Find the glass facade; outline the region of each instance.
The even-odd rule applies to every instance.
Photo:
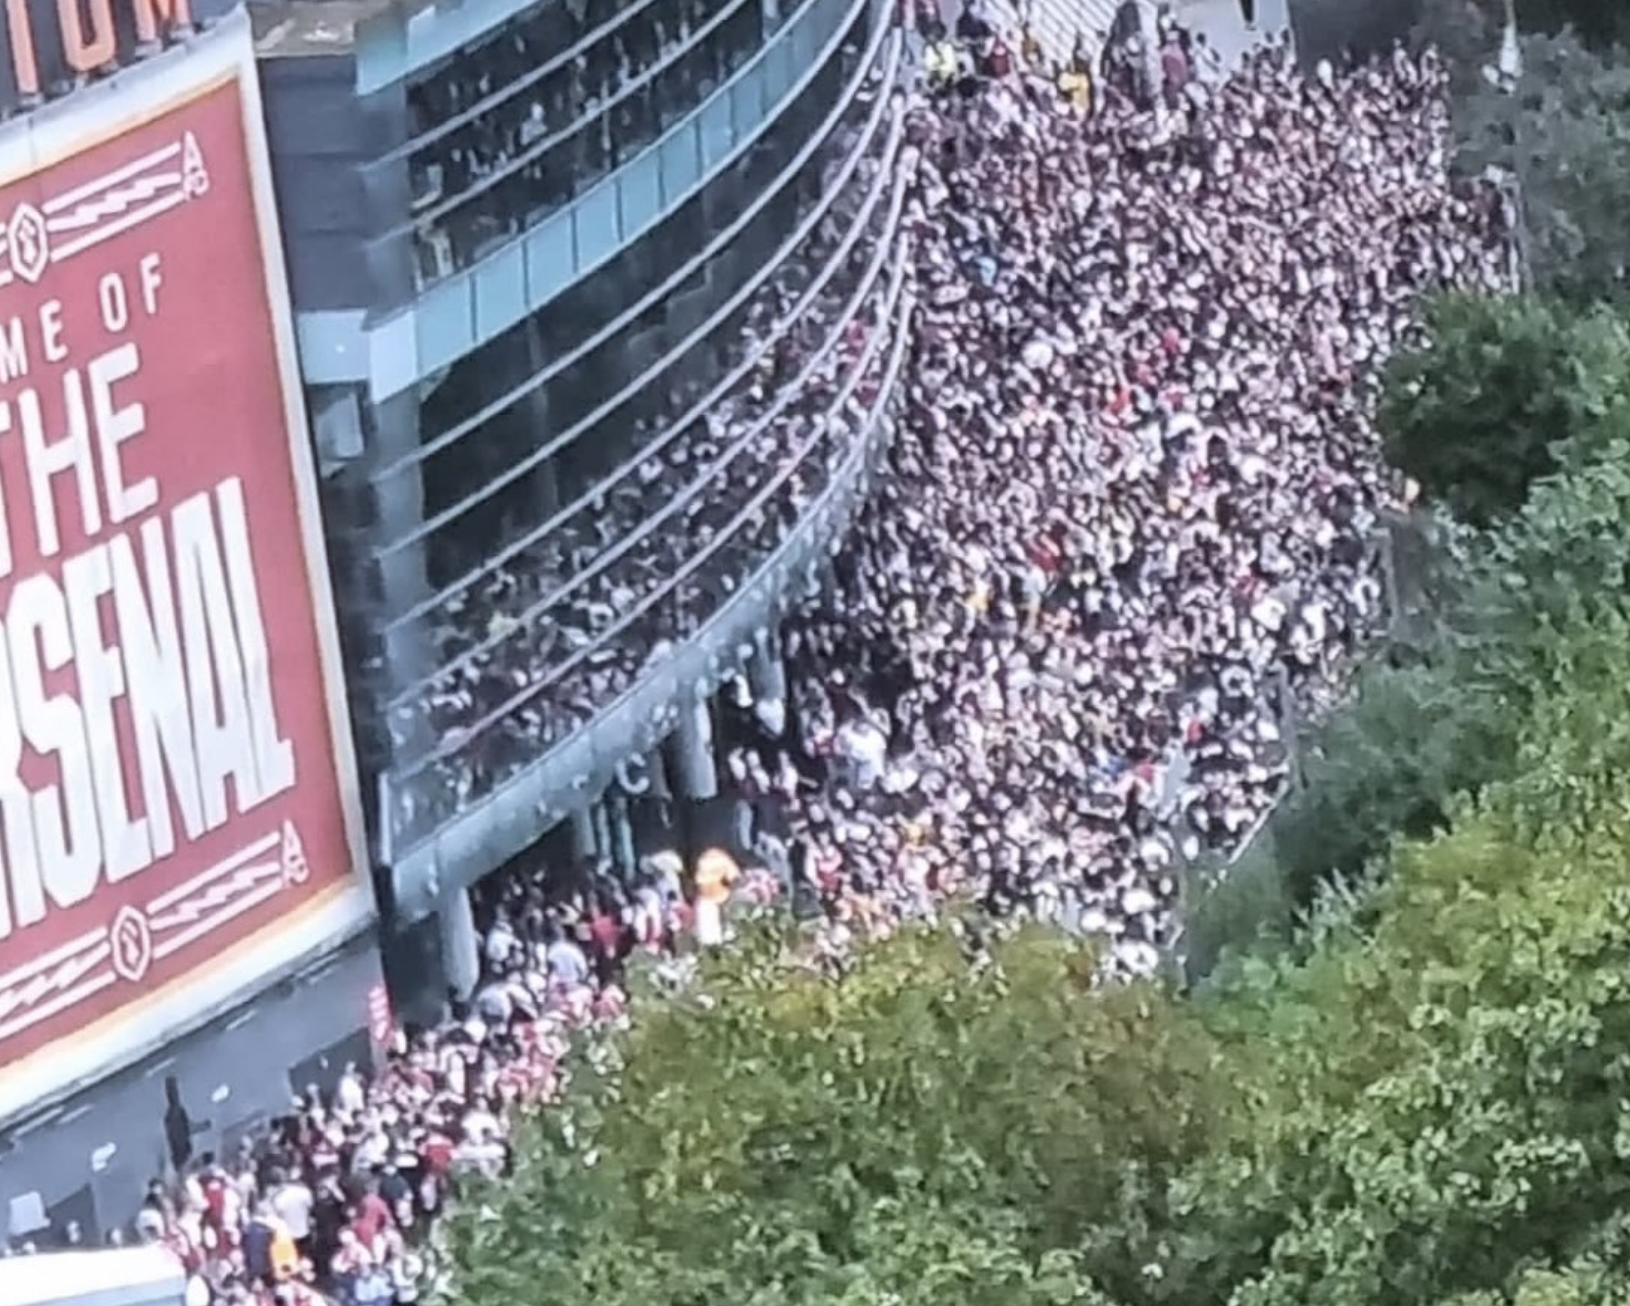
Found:
[[[781,25],[777,11],[756,0],[590,0],[579,9],[564,3],[546,4],[489,43],[455,57],[411,86],[407,95],[414,137],[379,161],[384,166],[406,158],[413,213],[380,239],[414,238],[416,273],[422,287],[470,265],[521,232],[537,225],[635,156],[748,62]]]
[[[515,223],[513,236],[485,240],[474,262],[444,261],[452,270],[421,290],[414,309],[414,347],[422,376],[459,360],[497,333],[517,325],[633,244],[654,233],[672,213],[707,189],[757,143],[823,66],[835,35],[854,17],[854,0],[790,0],[763,21],[775,27],[773,39],[762,45],[723,82],[681,114],[670,111],[663,118],[672,121],[658,137],[620,154],[624,162],[598,181],[576,181],[568,202]],[[390,242],[404,238],[400,229],[376,241],[375,263],[391,264]],[[772,0],[754,0],[761,8]]]
[[[684,696],[715,682],[783,604],[798,598],[873,470],[887,438],[911,289],[895,237],[904,197],[902,43],[887,0],[806,0],[783,11],[760,0],[696,0],[655,31],[640,0],[606,0],[573,17],[575,43],[560,45],[559,13],[492,42],[502,61],[462,55],[412,89],[413,110],[436,122],[405,148],[421,207],[415,231],[440,223],[456,268],[538,223],[521,248],[597,190],[622,198],[648,161],[656,195],[645,224],[534,311],[470,348],[407,395],[418,437],[365,469],[374,502],[419,502],[415,514],[377,512],[367,542],[370,574],[414,576],[412,586],[386,586],[374,621],[381,645],[398,652],[376,684],[374,714],[386,727],[381,842],[398,881],[468,880],[534,839],[628,755],[662,737]],[[537,205],[515,199],[529,159],[581,144],[587,122],[600,143],[560,168],[575,180]],[[643,76],[690,69],[633,115],[610,113]],[[708,105],[722,104],[737,155],[706,154]],[[611,59],[610,82],[585,82],[583,59],[597,49]],[[489,200],[508,225],[482,235],[477,210]],[[501,165],[478,163],[483,141],[498,141]],[[542,134],[517,152],[515,134],[533,121]]]

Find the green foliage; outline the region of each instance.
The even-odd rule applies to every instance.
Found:
[[[1114,1211],[1120,1228],[1164,1225],[1163,1193],[1172,1175],[1220,1138],[1234,1103],[1197,1016],[1146,987],[1102,995],[1090,991],[1091,958],[1037,934],[1006,947],[1000,972],[973,973],[950,939],[916,933],[868,955],[842,984],[787,974],[760,955],[725,960],[708,984],[724,1001],[664,1005],[614,1049],[618,1074],[580,1070],[567,1109],[529,1122],[517,1174],[501,1190],[472,1196],[448,1231],[459,1264],[458,1299],[467,1306],[524,1306],[525,1302],[586,1303],[894,1301],[1091,1302],[1088,1262],[1112,1284],[1138,1281],[1134,1245],[1076,1246],[1084,1216]]]
[[[1270,823],[1231,864],[1203,864],[1189,868],[1182,909],[1183,929],[1181,952],[1185,979],[1192,984],[1201,981],[1232,955],[1273,949],[1292,935],[1300,906],[1287,883],[1286,867]]]
[[[1582,303],[1623,295],[1630,261],[1630,234],[1621,218],[1630,199],[1630,67],[1618,50],[1595,52],[1571,35],[1526,37],[1521,41],[1522,75],[1511,89],[1481,71],[1496,62],[1497,44],[1490,46],[1475,75],[1461,75],[1453,113],[1457,166],[1467,175],[1484,175],[1491,167],[1516,183],[1526,227],[1525,249],[1534,287]]]
[[[868,953],[840,984],[789,967],[779,935],[709,966],[704,992],[645,1008],[639,1025],[576,1066],[566,1105],[523,1124],[515,1176],[501,1186],[472,1185],[444,1233],[460,1306],[939,1306],[946,1302],[996,1306],[1570,1306],[1630,1303],[1630,695],[1630,442],[1610,439],[1543,479],[1467,565],[1437,646],[1423,662],[1370,667],[1262,851],[1264,880],[1238,900],[1287,917],[1279,886],[1339,869],[1347,886],[1318,891],[1292,947],[1237,953],[1187,999],[1152,984],[1096,990],[1093,957],[1037,929],[999,947],[995,968],[972,970],[951,938],[915,931]]]
[[[1420,0],[1416,20],[1416,40],[1434,45],[1452,57],[1486,62],[1498,47],[1506,17],[1505,0]],[[1617,5],[1596,0],[1515,0],[1514,7],[1519,29],[1523,34],[1558,36],[1569,30],[1592,49],[1619,58],[1614,46],[1630,43],[1630,12]]]
[[[1616,432],[1630,431],[1630,336],[1616,315],[1602,311],[1580,314],[1558,302],[1527,295],[1497,297],[1456,294],[1438,298],[1428,306],[1426,344],[1394,355],[1386,370],[1378,419],[1389,460],[1464,520],[1483,527],[1521,506],[1533,481],[1558,467],[1558,450],[1567,447],[1581,457]]]
[[[1486,781],[1490,764],[1512,754],[1511,721],[1498,697],[1478,683],[1456,677],[1447,663],[1396,667],[1380,661],[1362,671],[1350,710],[1340,713],[1319,736],[1303,767],[1307,783],[1274,824],[1275,843],[1291,897],[1300,904],[1309,901],[1318,883],[1330,875],[1353,876],[1382,854],[1395,836],[1426,837],[1445,825],[1453,799]]]
[[[1515,774],[1457,812],[1452,832],[1397,847],[1391,873],[1356,900],[1361,910],[1330,911],[1301,952],[1243,959],[1190,1001],[1151,985],[1093,990],[1091,957],[1037,930],[999,947],[996,968],[971,970],[948,937],[912,932],[870,953],[838,984],[775,963],[776,939],[707,973],[709,994],[648,1009],[638,1028],[577,1072],[565,1108],[528,1121],[511,1182],[472,1189],[446,1231],[463,1306],[768,1306],[839,1301],[866,1305],[1347,1306],[1613,1303],[1626,1300],[1630,1238],[1630,747],[1630,622],[1570,633],[1567,684],[1538,694],[1520,724]]]
[[[1522,1282],[1533,1268],[1570,1264],[1583,1238],[1630,1197],[1630,1178],[1623,1171],[1630,1079],[1630,866],[1621,852],[1630,836],[1630,734],[1606,724],[1630,715],[1630,634],[1622,628],[1594,636],[1569,688],[1537,703],[1520,743],[1521,769],[1439,841],[1405,845],[1371,906],[1375,924],[1361,936],[1330,939],[1300,962],[1243,969],[1212,1005],[1241,1038],[1269,1050],[1288,1111],[1259,1119],[1246,1164],[1233,1154],[1205,1164],[1192,1178],[1196,1214],[1204,1225],[1232,1224],[1235,1234],[1213,1234],[1223,1246],[1256,1246],[1270,1229],[1268,1256],[1242,1255],[1228,1273],[1234,1303],[1265,1305],[1433,1300]],[[1582,712],[1601,724],[1581,732]]]

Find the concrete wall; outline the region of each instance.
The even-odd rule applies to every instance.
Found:
[[[1303,60],[1309,62],[1324,58],[1336,61],[1349,52],[1361,55],[1386,50],[1394,40],[1406,37],[1419,17],[1420,0],[1290,0],[1290,16],[1298,50]]]

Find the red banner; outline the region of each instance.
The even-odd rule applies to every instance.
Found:
[[[395,1030],[394,1017],[388,991],[385,985],[381,983],[373,986],[368,993],[368,1024],[371,1041],[381,1051],[389,1049],[393,1041]]]
[[[330,621],[304,435],[290,393],[287,309],[267,286],[269,217],[258,208],[264,145],[244,99],[241,66],[56,160],[44,156],[52,138],[43,132],[35,172],[0,185],[0,899],[0,1085],[54,1041],[108,1036],[119,1025],[146,1025],[114,1043],[152,1042],[177,1013],[220,1001],[268,939],[358,886],[347,797],[349,755],[335,690]]]

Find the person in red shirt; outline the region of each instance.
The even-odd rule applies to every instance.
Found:
[[[429,1132],[421,1144],[420,1151],[424,1169],[440,1181],[450,1170],[454,1146],[452,1138],[441,1130],[436,1129]]]
[[[357,1202],[351,1225],[363,1246],[371,1248],[381,1233],[395,1227],[395,1220],[388,1203],[380,1196],[377,1180],[369,1179],[361,1199]]]
[[[220,1167],[211,1162],[207,1162],[201,1185],[205,1203],[204,1224],[221,1235],[227,1230],[226,1209],[229,1186],[226,1176]]]

